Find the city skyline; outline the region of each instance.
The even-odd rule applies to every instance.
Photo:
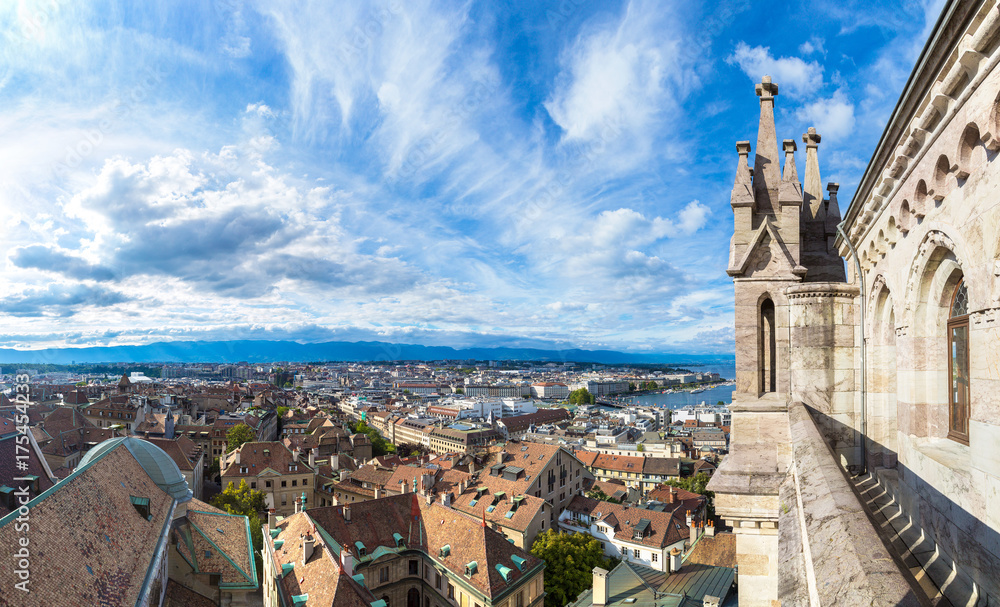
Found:
[[[370,340],[452,346],[611,349],[630,352],[733,352],[732,285],[725,273],[732,222],[729,194],[737,160],[731,139],[752,139],[757,127],[745,94],[766,72],[781,86],[777,136],[797,139],[811,125],[824,137],[819,152],[824,181],[837,181],[845,208],[942,3],[881,7],[829,6],[767,11],[749,3],[729,8],[673,3],[585,3],[497,8],[479,4],[433,6],[394,2],[332,7],[316,4],[283,9],[251,2],[222,1],[180,9],[158,3],[126,9],[113,3],[37,2],[0,9],[5,42],[0,96],[8,110],[2,120],[6,240],[0,347],[29,349],[189,340],[283,339],[310,342]]]

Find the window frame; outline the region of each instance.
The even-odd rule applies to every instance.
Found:
[[[948,391],[948,438],[967,446],[969,445],[969,424],[971,408],[971,350],[970,346],[971,336],[968,309],[965,315],[951,316],[953,311],[956,298],[965,285],[964,276],[956,285],[949,301],[947,325]],[[954,330],[964,328],[966,337],[964,351],[964,356],[966,375],[964,393],[964,402],[957,402],[955,398],[954,373],[955,351]],[[964,432],[954,426],[955,417],[961,417],[964,421]]]

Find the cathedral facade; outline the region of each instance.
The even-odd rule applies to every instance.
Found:
[[[735,284],[737,388],[734,393],[731,452],[708,487],[716,492],[716,510],[736,531],[740,600],[742,605],[841,604],[919,604],[918,596],[963,605],[1000,604],[1000,161],[1000,9],[995,2],[948,2],[910,77],[853,198],[842,217],[836,183],[823,184],[820,177],[821,135],[810,129],[801,137],[806,157],[804,179],[799,180],[794,161],[798,140],[778,140],[773,117],[778,85],[765,76],[756,87],[760,116],[756,145],[737,141],[737,166],[731,200],[735,221],[728,272]]]

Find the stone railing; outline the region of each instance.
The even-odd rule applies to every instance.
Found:
[[[789,404],[788,411],[793,460],[787,476],[779,489],[779,575],[778,594],[783,605],[862,605],[904,607],[922,605],[921,601],[869,518],[847,478],[821,434],[809,410],[800,402]]]

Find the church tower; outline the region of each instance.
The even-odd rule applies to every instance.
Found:
[[[825,413],[832,411],[831,402],[850,407],[854,404],[839,401],[834,393],[836,340],[849,350],[854,348],[854,331],[834,331],[835,319],[853,318],[842,307],[851,307],[856,290],[844,283],[844,264],[832,246],[840,216],[834,184],[830,184],[830,200],[824,200],[820,179],[818,155],[819,135],[811,127],[803,137],[806,148],[805,189],[799,180],[795,162],[796,141],[785,138],[779,151],[773,111],[779,86],[766,75],[756,87],[760,115],[752,170],[749,165],[750,141],[736,142],[738,158],[731,202],[735,218],[727,273],[733,278],[735,295],[736,385],[733,396],[730,452],[707,487],[715,493],[716,512],[734,528],[737,542],[741,605],[771,605],[778,600],[777,578],[779,521],[782,510],[778,490],[786,481],[792,458],[788,408],[790,402],[801,402]],[[784,155],[783,171],[779,164],[781,151]]]

